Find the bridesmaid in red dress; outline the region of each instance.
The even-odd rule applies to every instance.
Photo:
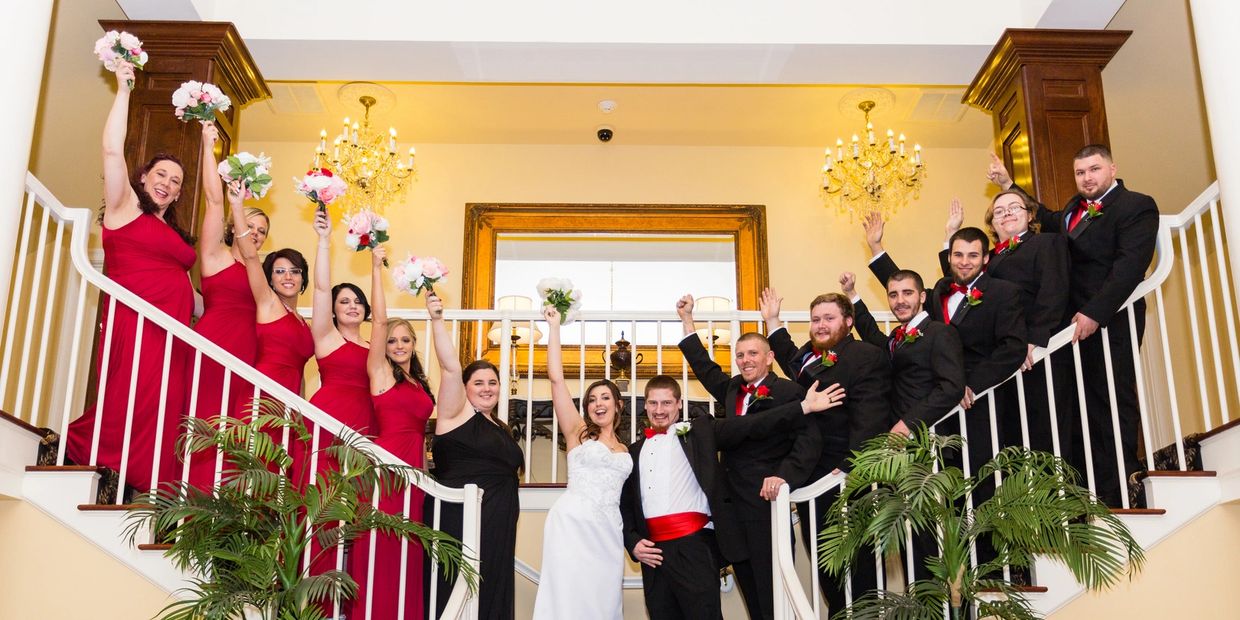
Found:
[[[370,350],[367,363],[376,424],[374,442],[407,464],[420,470],[424,465],[426,427],[435,405],[421,361],[416,352],[417,342],[413,327],[407,320],[387,317],[382,275],[382,263],[386,249],[379,247],[373,252],[372,281],[373,325]],[[350,573],[360,586],[348,617],[376,620],[422,620],[424,616],[422,546],[417,543],[377,532],[356,541],[350,556]],[[406,501],[406,492],[392,493],[380,498],[379,509],[390,514],[401,515],[412,521],[422,521],[423,492],[411,484]],[[368,588],[373,546],[373,581]],[[403,555],[404,593],[400,593]],[[371,610],[367,614],[368,597]]]
[[[308,265],[303,255],[295,249],[285,248],[271,252],[261,263],[258,258],[258,247],[252,244],[242,243],[238,245],[245,268],[250,292],[256,305],[256,369],[296,395],[302,395],[304,366],[314,352],[314,342],[308,325],[296,312],[298,297],[306,290]],[[234,228],[239,228],[247,222],[242,195],[230,187],[228,198]],[[282,431],[273,434],[272,439],[288,448],[288,443]]]
[[[223,184],[218,174],[214,146],[218,139],[218,130],[214,123],[203,123],[202,140],[202,177],[206,203],[198,243],[201,277],[201,288],[205,311],[194,327],[195,331],[251,366],[256,363],[256,305],[241,252],[241,245],[252,245],[256,253],[266,241],[270,220],[262,210],[252,207],[244,210],[246,228],[236,227],[231,218],[225,221]],[[253,385],[234,374],[230,375],[227,403],[223,402],[225,367],[203,356],[195,387],[191,360],[189,384],[192,416],[209,420],[222,415],[231,418],[239,417],[254,398]],[[188,455],[189,483],[200,489],[210,489],[217,481],[216,451],[212,449]]]
[[[124,459],[123,483],[145,492],[156,482],[173,479],[176,462],[173,445],[185,403],[185,375],[186,347],[175,345],[167,359],[164,354],[166,331],[144,321],[141,346],[135,341],[139,315],[119,302],[110,318],[105,298],[98,363],[101,390],[97,403],[71,424],[65,439],[68,458],[77,463],[105,466],[121,472]],[[196,255],[177,219],[176,208],[185,171],[174,157],[158,154],[130,178],[124,151],[130,88],[127,81],[135,78],[131,66],[117,69],[118,90],[103,132],[104,207],[101,217],[105,272],[112,280],[186,325],[195,309],[195,298],[188,274]],[[128,439],[125,432],[129,399],[134,401]],[[167,368],[166,396],[161,403],[161,379]],[[134,372],[139,379],[131,395],[129,386]],[[135,349],[139,351],[136,369],[133,364]]]
[[[310,402],[354,432],[364,435],[373,434],[373,408],[370,396],[370,381],[367,370],[367,360],[370,346],[361,338],[360,327],[370,316],[370,307],[360,288],[349,282],[330,287],[330,224],[326,212],[316,211],[314,227],[319,239],[314,272],[313,313],[311,323],[315,353],[321,379],[320,387],[311,398]],[[314,549],[311,557],[317,557],[311,567],[311,574],[318,574],[338,565],[335,553],[318,554]],[[318,453],[316,471],[305,470],[312,478],[324,467],[336,467],[324,453]],[[321,451],[333,438],[320,428],[317,434],[317,446]],[[294,462],[303,461],[309,465],[304,449],[294,444]],[[301,481],[294,476],[294,485]]]

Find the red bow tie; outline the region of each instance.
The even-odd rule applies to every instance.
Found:
[[[950,289],[952,293],[959,293],[963,294],[968,295],[969,290],[967,286],[962,285],[955,283],[950,283]]]
[[[758,385],[743,385],[739,388],[741,393],[747,395],[756,394],[759,387]]]
[[[648,439],[657,435],[661,435],[666,434],[668,429],[666,427],[661,429],[656,429],[652,427],[648,427],[644,429],[645,438]]]

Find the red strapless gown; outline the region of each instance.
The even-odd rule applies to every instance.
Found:
[[[267,323],[261,323],[256,325],[257,354],[256,369],[272,379],[295,394],[301,394],[305,364],[314,354],[314,341],[309,327],[302,318],[293,311],[289,310],[280,319]]]
[[[153,480],[173,480],[179,472],[173,446],[179,422],[186,408],[185,379],[189,348],[175,341],[166,360],[164,353],[166,331],[148,321],[144,322],[140,350],[136,341],[138,314],[118,301],[113,319],[109,348],[105,349],[109,299],[103,297],[98,367],[100,373],[107,355],[106,385],[98,400],[70,425],[66,439],[67,456],[76,463],[106,466],[119,471],[125,447],[125,425],[131,375],[137,371],[139,380],[132,396],[134,402],[125,483],[140,490],[149,490]],[[105,273],[114,281],[182,323],[188,324],[193,310],[193,292],[187,273],[195,261],[196,253],[167,224],[152,214],[144,214],[118,229],[102,228]],[[157,436],[156,430],[159,417],[161,378],[166,367],[168,377],[162,433]],[[99,429],[98,457],[91,462],[92,436]],[[159,456],[158,471],[152,476],[156,450]],[[133,367],[135,349],[138,353],[137,368]],[[100,384],[106,379],[100,374]]]
[[[247,272],[243,263],[235,261],[232,265],[210,276],[202,278],[201,285],[205,311],[195,326],[195,331],[232,354],[247,364],[254,366],[257,354],[256,305],[249,284]],[[254,396],[252,384],[235,375],[230,375],[227,407],[221,407],[224,384],[224,367],[203,356],[198,377],[197,398],[195,405],[195,417],[209,419],[225,413],[231,418],[247,415]],[[201,489],[207,489],[214,485],[216,452],[212,449],[190,454],[190,483]],[[193,376],[187,382],[193,395]],[[193,364],[192,360],[189,364],[191,376]]]
[[[376,443],[411,466],[421,468],[424,464],[426,424],[434,408],[434,402],[418,383],[402,381],[382,394],[372,397],[377,428]],[[400,575],[402,539],[376,532],[375,539],[373,590],[371,620],[421,620],[424,616],[422,547],[415,543],[407,543],[404,604],[404,614],[400,613]],[[348,617],[366,618],[366,587],[370,556],[371,538],[367,535],[356,541],[350,559],[350,573],[359,584],[359,591]],[[380,510],[401,516],[405,510],[405,493],[390,493],[380,499]],[[421,522],[424,493],[411,485],[408,519]]]
[[[369,390],[369,379],[367,368],[368,349],[350,341],[346,342],[327,355],[317,359],[321,381],[321,385],[309,402],[354,431],[367,436],[373,431],[373,410]],[[305,482],[307,473],[312,480],[319,471],[336,468],[336,464],[324,453],[320,452],[317,457],[316,471],[310,472],[311,456],[309,452],[314,446],[295,441],[292,446],[293,470],[291,482],[300,489]],[[311,574],[320,574],[336,566],[335,553],[321,555],[311,566]],[[334,437],[320,428],[315,433],[319,450],[328,446]],[[312,543],[311,548],[312,557],[318,555],[318,543]],[[314,430],[307,418],[307,430]]]

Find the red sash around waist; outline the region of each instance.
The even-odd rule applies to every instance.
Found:
[[[661,542],[678,538],[695,533],[705,527],[710,520],[708,515],[698,512],[682,512],[646,519],[650,535],[650,539],[655,542]]]

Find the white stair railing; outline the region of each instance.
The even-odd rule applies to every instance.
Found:
[[[1145,466],[1152,471],[1156,468],[1154,450],[1164,442],[1174,445],[1178,471],[1188,470],[1183,429],[1186,425],[1204,432],[1230,421],[1230,407],[1240,396],[1235,378],[1240,371],[1240,352],[1233,300],[1234,280],[1229,276],[1219,206],[1219,189],[1216,181],[1178,215],[1160,216],[1155,266],[1123,305],[1127,321],[1101,328],[1110,403],[1110,419],[1118,471],[1126,471],[1119,441],[1120,426],[1108,332],[1112,329],[1128,330],[1132,346]],[[818,596],[808,594],[792,563],[790,506],[794,502],[812,501],[843,483],[843,476],[827,476],[790,494],[785,487],[772,505],[777,618],[823,618],[839,610],[823,610]],[[1034,350],[1034,372],[1045,372],[1053,453],[1074,462],[1058,435],[1058,418],[1072,413],[1057,410],[1055,374],[1048,359],[1055,351],[1070,351],[1074,361],[1074,385],[1059,387],[1084,400],[1080,343],[1072,343],[1073,327],[1069,325],[1051,338],[1047,347]],[[1143,366],[1149,359],[1141,355],[1133,303],[1152,296],[1155,302],[1147,311],[1158,334],[1156,348],[1161,354],[1161,369]],[[1019,372],[977,396],[989,404],[991,436],[989,440],[991,457],[1001,448],[995,429],[995,390],[1011,382],[1016,382],[1024,447],[1029,447],[1028,414],[1025,405],[1025,373]],[[1084,446],[1084,480],[1091,492],[1097,492],[1089,426],[1083,404],[1079,428]],[[1183,420],[1177,386],[1196,386],[1194,405],[1201,410],[1201,422]],[[1168,322],[1164,290],[1174,284],[1185,288],[1172,293],[1183,302],[1177,309],[1188,313],[1188,321]],[[1194,365],[1187,369],[1174,365],[1171,342],[1192,348]],[[931,428],[955,418],[967,442],[965,411],[959,405]],[[811,593],[818,591],[817,544],[811,545]],[[1121,507],[1129,508],[1128,478],[1119,476]],[[906,575],[913,571],[912,541],[905,545],[903,560]],[[968,450],[963,450],[963,469],[966,476],[982,464],[969,462]],[[1154,440],[1153,429],[1169,427],[1174,430],[1162,441]],[[1174,263],[1182,265],[1182,282],[1172,282]],[[1204,349],[1209,349],[1214,368],[1207,372]],[[881,569],[882,561],[879,557],[879,588],[887,588]],[[1205,306],[1205,325],[1201,323],[1199,306]],[[1152,355],[1149,338],[1145,339],[1146,353]],[[1199,296],[1194,285],[1200,279],[1202,292]],[[1190,377],[1181,376],[1185,370],[1196,370]],[[1172,240],[1178,238],[1178,255]],[[1212,404],[1220,413],[1212,416]],[[845,591],[850,602],[854,593]]]
[[[156,377],[138,376],[136,360],[147,325],[164,331],[163,346],[165,360],[173,346],[188,346],[193,352],[193,371],[189,389],[191,402],[199,391],[199,372],[204,358],[223,365],[225,372],[220,403],[228,403],[229,377],[234,374],[253,385],[252,396],[272,399],[303,417],[317,444],[321,430],[330,438],[355,438],[357,433],[99,272],[87,258],[87,246],[94,215],[88,210],[65,208],[32,174],[27,173],[25,207],[0,369],[0,408],[11,402],[14,415],[31,423],[58,429],[62,438],[56,464],[65,463],[66,430],[83,404],[77,385],[89,376],[90,359],[84,353],[95,332],[85,322],[87,306],[95,295],[107,295],[109,322],[115,318],[117,305],[132,309],[139,318],[134,336],[135,363],[130,376],[109,378],[107,368],[101,369],[98,407],[102,408],[107,380],[127,381],[132,395],[140,379],[147,390]],[[462,504],[462,541],[471,564],[476,570],[480,536],[481,490],[475,485],[457,488],[442,486],[426,475],[412,480],[418,490],[433,498],[430,525],[438,528],[442,504]],[[428,597],[449,597],[442,618],[477,618],[476,602],[462,576],[458,576],[450,592],[439,592],[434,578]],[[123,503],[130,438],[134,430],[134,400],[130,398],[126,407],[124,442],[116,503]],[[180,425],[182,412],[164,411],[163,399],[155,417],[156,437],[169,425]],[[404,464],[401,460],[364,437],[359,442],[386,463]],[[100,424],[95,425],[90,461],[79,465],[97,465]],[[169,369],[166,363],[158,378],[161,397],[169,388]],[[60,274],[60,264],[65,253],[73,267],[71,274]],[[162,454],[155,442],[152,471],[158,471]],[[192,457],[186,454],[180,477],[186,481]],[[103,338],[101,360],[109,359],[110,338]],[[422,557],[405,557],[399,570],[406,571],[410,562],[422,563]],[[312,481],[318,470],[317,458],[312,456],[308,477]],[[73,320],[59,320],[64,309],[72,308]],[[42,408],[44,401],[57,403],[54,413]],[[44,265],[50,251],[51,266],[44,278]],[[77,292],[59,301],[60,290]],[[338,552],[336,568],[342,568],[343,553]],[[55,238],[48,244],[48,231],[53,226]],[[35,365],[30,363],[33,350],[39,350]],[[152,474],[152,489],[161,481]],[[56,378],[51,385],[45,382],[48,374]],[[67,229],[70,240],[62,244]],[[33,222],[39,222],[37,235]]]

